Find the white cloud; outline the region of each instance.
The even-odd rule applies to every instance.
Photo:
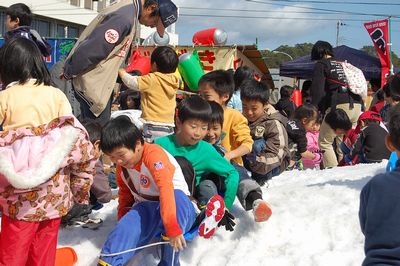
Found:
[[[181,8],[179,12],[183,15],[178,19],[177,26],[177,30],[180,35],[180,43],[185,44],[190,44],[192,36],[196,31],[212,27],[217,27],[225,30],[228,34],[228,44],[253,44],[258,37],[259,42],[266,44],[279,39],[281,43],[293,43],[299,38],[321,26],[322,22],[296,19],[300,17],[305,18],[316,19],[316,15],[304,13],[288,13],[296,11],[305,11],[295,6],[290,6],[279,8],[270,5],[258,4],[237,0],[228,1],[224,0],[205,0],[201,1],[195,0],[175,0],[174,2]],[[245,12],[217,10],[220,9],[266,10],[271,12]],[[208,17],[207,17],[207,15],[236,16],[248,16],[249,18]],[[200,14],[205,16],[199,17],[185,16],[182,14]],[[211,8],[206,10],[197,9],[195,10],[187,9],[184,7]],[[249,17],[266,17],[252,19]],[[272,19],[272,17],[282,19]]]

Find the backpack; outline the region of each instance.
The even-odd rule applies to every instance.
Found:
[[[332,77],[327,79],[333,83],[341,85],[344,92],[348,90],[354,94],[360,95],[363,99],[367,97],[368,87],[367,82],[363,73],[360,69],[345,61],[346,62],[331,60],[330,63],[332,67],[331,73]]]

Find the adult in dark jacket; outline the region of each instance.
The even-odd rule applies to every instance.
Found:
[[[399,224],[400,218],[400,195],[399,191],[400,185],[400,165],[398,160],[395,170],[391,172],[383,174],[379,174],[372,178],[364,187],[361,192],[360,199],[359,217],[361,229],[365,237],[364,251],[366,256],[362,265],[400,265],[400,228]],[[389,135],[386,141],[388,149],[396,152],[400,157],[400,106],[396,106],[392,112],[391,119],[389,123]]]
[[[319,111],[323,114],[328,113],[332,108],[343,109],[349,117],[354,127],[361,112],[362,100],[360,96],[352,93],[346,88],[336,83],[330,81],[331,79],[336,80],[345,80],[345,76],[342,69],[336,65],[332,46],[328,42],[322,41],[317,41],[312,48],[311,57],[312,60],[318,60],[315,65],[312,81],[311,90],[311,101],[313,105],[317,106]],[[335,167],[338,163],[338,159],[333,148],[333,144],[336,137],[336,147],[339,147],[343,136],[337,136],[332,128],[331,129],[324,119],[320,129],[319,142],[320,149],[324,151],[323,163],[325,167]],[[339,148],[336,151],[340,161],[342,158],[342,153]]]

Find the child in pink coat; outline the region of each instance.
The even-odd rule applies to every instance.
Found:
[[[5,89],[0,92],[0,121],[4,131],[0,131],[0,208],[2,212],[0,242],[0,265],[22,266],[26,265],[54,266],[58,232],[61,219],[75,203],[88,203],[90,187],[92,183],[94,168],[97,157],[86,131],[71,113],[71,107],[65,95],[58,89],[50,86],[50,76],[39,50],[33,42],[24,38],[15,38],[4,45],[0,50],[0,77]]]
[[[319,168],[322,160],[322,153],[320,153],[318,142],[320,126],[320,121],[316,121],[312,128],[312,129],[306,132],[307,142],[307,150],[314,153],[319,153],[320,155],[321,156],[316,156],[315,159],[311,159],[303,157],[302,159],[303,167],[306,168]]]

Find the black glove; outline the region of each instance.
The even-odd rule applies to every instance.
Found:
[[[228,231],[233,231],[236,224],[234,221],[235,217],[227,210],[226,209],[223,217],[219,223],[218,222],[218,227],[225,226],[225,229]]]

